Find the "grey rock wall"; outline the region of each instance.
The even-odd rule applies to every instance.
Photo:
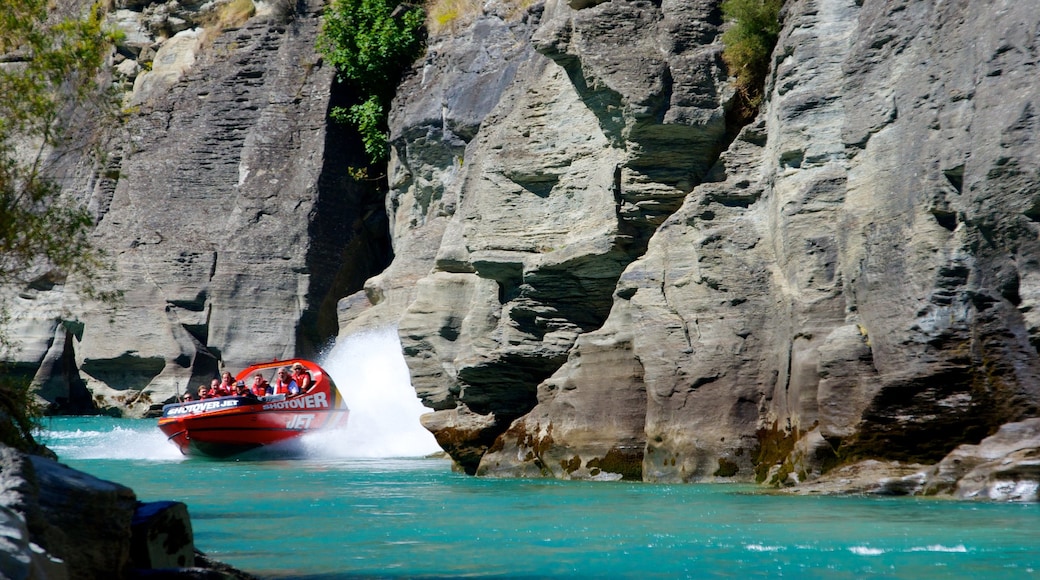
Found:
[[[16,363],[35,379],[40,396],[59,411],[88,412],[95,408],[136,417],[228,369],[235,372],[255,361],[314,354],[329,345],[336,336],[336,300],[356,290],[390,261],[389,238],[379,185],[349,179],[345,167],[364,164],[351,144],[357,141],[344,127],[326,126],[329,104],[340,97],[315,47],[323,1],[259,3],[256,15],[240,26],[219,28],[211,24],[220,5],[132,3],[113,12],[113,22],[128,32],[112,63],[120,62],[113,79],[127,89],[120,127],[91,127],[108,138],[101,157],[64,152],[51,169],[68,195],[80,196],[96,214],[96,242],[108,252],[112,268],[99,272],[99,290],[122,292],[122,298],[108,304],[84,298],[75,281],[22,290],[10,301],[23,347]]]
[[[794,1],[786,3],[763,108],[757,120],[740,130],[726,122],[731,93],[719,60],[721,18],[717,2],[612,2],[590,3],[547,2],[512,22],[490,9],[462,33],[437,39],[401,92],[393,119],[396,153],[389,205],[398,257],[386,274],[370,282],[365,296],[340,304],[344,332],[367,319],[397,320],[415,388],[432,412],[423,421],[463,469],[481,474],[668,481],[765,481],[781,484],[812,478],[836,465],[862,460],[935,463],[960,444],[974,444],[1007,423],[1035,415],[1040,398],[1035,313],[1037,155],[1034,10],[1019,4],[1001,11],[965,2],[943,3]],[[461,58],[473,52],[501,58]],[[506,58],[498,43],[516,47]]]
[[[609,315],[616,281],[625,267],[642,252],[652,231],[681,201],[684,193],[714,162],[726,133],[726,86],[719,66],[718,47],[709,44],[718,27],[711,3],[658,6],[648,3],[608,3],[578,11],[556,4],[538,5],[517,17],[488,11],[464,35],[433,39],[427,59],[401,89],[393,127],[398,156],[392,174],[390,203],[397,260],[371,287],[389,303],[407,303],[397,322],[417,393],[436,412],[423,418],[444,447],[471,473],[498,436],[538,404],[538,385],[561,367],[579,336],[600,327]],[[482,96],[477,106],[470,106],[473,93]],[[476,52],[500,58],[470,58]]]

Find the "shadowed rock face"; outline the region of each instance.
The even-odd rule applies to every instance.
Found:
[[[468,34],[432,41],[427,60],[401,89],[393,124],[397,154],[390,198],[396,253],[402,257],[372,285],[378,295],[413,293],[399,318],[399,329],[414,385],[424,402],[436,410],[423,421],[468,472],[476,472],[481,458],[512,421],[530,412],[540,401],[538,385],[560,370],[579,336],[600,328],[610,313],[616,283],[625,267],[644,251],[651,234],[714,162],[726,139],[726,86],[715,44],[719,16],[710,2],[671,5],[613,2],[575,11],[564,5],[539,6],[516,19],[489,13],[479,18]],[[622,421],[625,461],[639,465],[642,444],[641,421]],[[629,375],[638,394],[640,370],[606,355],[601,362]],[[641,418],[645,404],[640,396],[623,395],[616,400]],[[402,289],[406,271],[423,275],[413,287]],[[615,435],[589,437],[587,444],[597,447]],[[419,257],[424,267],[404,266]],[[471,95],[483,95],[474,109]]]
[[[1037,191],[1035,13],[1017,5],[997,14],[966,3],[787,2],[762,114],[739,132],[725,123],[729,91],[718,59],[720,18],[716,2],[546,2],[516,21],[488,12],[460,34],[432,40],[430,53],[402,88],[393,118],[396,152],[389,204],[398,256],[386,274],[368,283],[366,298],[340,304],[345,331],[372,320],[397,320],[414,384],[423,402],[435,409],[423,422],[467,472],[483,474],[674,481],[806,479],[842,462],[869,458],[934,463],[961,443],[976,443],[1004,423],[1035,414],[1040,396],[1037,348]]]
[[[84,412],[96,406],[135,415],[216,376],[221,369],[236,371],[253,362],[315,353],[336,335],[336,302],[386,266],[391,254],[381,192],[376,185],[350,180],[344,168],[362,164],[351,146],[357,139],[339,126],[326,126],[333,76],[314,49],[323,1],[296,2],[294,11],[261,12],[240,27],[219,31],[189,28],[162,42],[140,32],[132,36],[135,50],[152,55],[151,72],[139,73],[127,101],[125,126],[109,140],[102,164],[88,172],[91,159],[63,161],[70,169],[60,173],[66,193],[86,196],[97,217],[97,241],[111,256],[115,270],[102,273],[101,289],[123,291],[123,299],[110,305],[79,299],[63,285],[23,293],[14,306],[26,309],[25,323],[37,328],[24,354],[26,366],[36,365],[40,396]],[[124,29],[157,18],[125,9],[117,13]],[[63,295],[65,302],[48,307],[51,295]]]

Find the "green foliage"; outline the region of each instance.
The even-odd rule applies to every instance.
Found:
[[[402,4],[399,0],[336,0],[326,12],[318,44],[319,49],[337,70],[339,81],[345,84],[355,94],[355,103],[347,107],[338,107],[333,110],[333,119],[349,121],[359,130],[367,153],[374,163],[384,160],[388,153],[386,116],[400,76],[421,52],[424,43],[423,10],[420,6]]]
[[[724,44],[723,59],[731,75],[736,78],[736,87],[747,108],[754,111],[761,102],[765,81],[769,69],[770,57],[780,32],[779,13],[783,0],[725,0],[721,6],[725,20],[733,24],[721,35]]]
[[[37,421],[41,413],[24,382],[3,371],[7,369],[0,369],[0,443],[24,452],[42,455],[53,456],[53,453],[35,440],[33,434],[38,425]]]
[[[44,175],[46,154],[65,143],[66,131],[62,121],[73,116],[77,108],[89,102],[94,114],[106,105],[96,79],[114,37],[103,29],[103,12],[98,2],[84,18],[55,19],[48,13],[48,0],[21,0],[6,7],[0,16],[0,52],[11,63],[0,70],[0,114],[0,284],[26,283],[26,273],[47,271],[52,279],[81,273],[88,281],[102,263],[102,255],[91,243],[93,218],[86,208],[61,196],[61,189]]]
[[[61,282],[69,274],[79,274],[87,292],[92,293],[90,281],[104,262],[102,253],[91,244],[93,217],[84,207],[62,195],[59,186],[45,176],[47,155],[67,142],[63,121],[83,112],[88,103],[92,116],[102,110],[105,102],[96,77],[110,49],[114,35],[103,29],[103,8],[98,2],[82,18],[59,18],[49,11],[49,0],[20,0],[6,3],[0,13],[0,55],[5,63],[0,69],[0,249],[0,285]],[[26,380],[13,381],[6,375],[0,386],[0,438],[9,443],[32,443],[29,434],[33,414]],[[9,317],[6,305],[0,301],[0,354],[14,346],[5,330]]]
[[[387,115],[378,98],[374,95],[370,95],[368,99],[362,103],[350,107],[350,119],[359,129],[366,153],[373,159],[384,159],[389,155],[388,145],[384,131]]]

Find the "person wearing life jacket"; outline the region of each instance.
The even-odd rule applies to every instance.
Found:
[[[221,380],[219,384],[219,391],[224,394],[229,395],[236,393],[236,387],[234,379],[231,373],[226,371],[221,374]]]
[[[235,385],[236,391],[236,395],[250,400],[250,402],[256,401],[258,399],[251,389],[246,385],[244,381],[238,381]]]
[[[299,388],[297,384],[293,379],[289,369],[290,368],[284,367],[278,370],[274,387],[274,394],[279,394],[292,395],[299,392]]]
[[[199,400],[205,399],[211,397],[210,393],[209,388],[204,385],[200,385],[197,390],[198,396],[197,394]]]
[[[270,385],[261,373],[257,372],[253,377],[252,392],[258,397],[262,397],[273,393]]]
[[[313,385],[313,380],[310,374],[301,363],[294,363],[292,367],[292,378],[299,388],[298,393],[305,393],[309,392]]]
[[[211,397],[217,397],[228,396],[232,392],[222,387],[220,379],[212,379],[209,391]]]

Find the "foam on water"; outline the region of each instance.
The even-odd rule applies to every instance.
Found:
[[[110,428],[78,429],[71,431],[47,431],[42,436],[44,443],[58,455],[60,459],[77,459],[81,460],[100,459],[174,461],[178,461],[184,459],[178,449],[166,440],[166,436],[150,423],[147,428],[139,422],[129,423],[125,426],[119,425],[116,419],[109,419]]]
[[[867,546],[853,546],[849,548],[850,553],[851,552],[858,555],[869,556],[876,556],[884,554],[886,550],[878,548],[874,548]]]
[[[968,552],[967,547],[961,544],[955,546],[933,545],[910,548],[909,552],[935,552],[958,553],[964,553]]]
[[[402,354],[400,342],[395,328],[389,327],[352,335],[341,341],[319,363],[332,377],[350,408],[350,414],[346,430],[321,432],[305,436],[303,441],[310,456],[387,458],[394,457],[418,457],[441,451],[431,433],[421,426],[419,416],[432,411],[422,405],[411,385],[409,373]]]

